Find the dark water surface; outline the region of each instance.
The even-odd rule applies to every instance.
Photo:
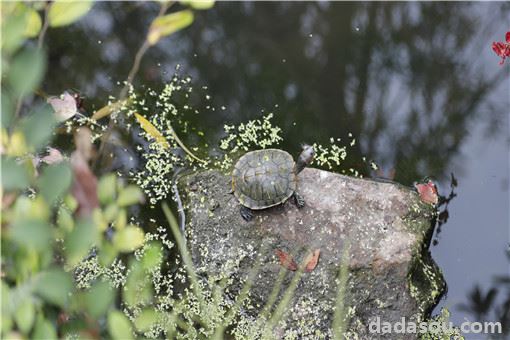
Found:
[[[363,156],[376,161],[382,169],[382,174],[407,185],[427,175],[437,180],[441,194],[448,196],[453,172],[458,184],[454,191],[457,195],[448,205],[449,217],[431,247],[432,256],[442,269],[448,285],[448,292],[435,312],[444,306],[450,308],[452,322],[505,319],[510,328],[509,246],[509,153],[510,63],[500,66],[499,59],[491,50],[491,42],[504,40],[504,33],[510,29],[510,3],[368,3],[322,2],[228,3],[224,2],[207,11],[196,12],[196,19],[192,26],[162,41],[147,52],[135,82],[158,88],[173,75],[176,65],[180,64],[180,73],[191,76],[197,89],[205,85],[217,110],[189,118],[190,122],[200,127],[211,140],[217,140],[223,131],[223,125],[242,122],[260,116],[262,110],[275,112],[275,121],[284,131],[283,148],[296,153],[302,141],[328,143],[330,137],[347,139],[350,132],[358,141],[345,165],[369,174],[369,170],[355,161]],[[49,31],[46,42],[49,48],[50,68],[44,90],[53,95],[70,88],[79,89],[86,97],[88,107],[102,107],[110,94],[119,95],[117,82],[125,79],[152,18],[158,13],[157,3],[97,3],[89,14],[74,26]]]

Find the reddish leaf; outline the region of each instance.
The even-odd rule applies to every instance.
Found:
[[[510,56],[510,31],[508,32],[507,32],[505,36],[506,42],[493,42],[492,44],[492,48],[493,50],[498,56],[502,58],[499,64],[503,64],[506,58]]]
[[[92,141],[92,133],[90,129],[85,127],[81,127],[74,135],[74,139],[77,152],[81,154],[81,156],[85,161],[89,161],[91,159],[93,151],[92,146],[93,146]]]
[[[77,212],[78,216],[89,216],[95,208],[99,207],[99,201],[97,191],[97,179],[90,169],[88,161],[91,157],[92,152],[91,131],[86,128],[80,128],[75,137],[76,151],[71,154],[71,165],[74,175],[74,179],[72,189],[72,193],[78,204]]]
[[[59,325],[63,325],[67,323],[70,319],[69,315],[64,312],[61,312],[58,316],[57,320],[57,324]]]
[[[40,159],[43,162],[47,164],[54,164],[59,163],[64,160],[64,157],[60,151],[54,148],[50,147],[48,147],[48,155],[45,156]]]
[[[10,205],[16,200],[17,196],[15,193],[3,193],[2,198],[2,210],[9,208]]]
[[[275,252],[280,261],[280,265],[292,271],[296,271],[298,268],[297,264],[296,264],[291,255],[282,251],[276,248]]]
[[[437,204],[439,199],[436,185],[431,181],[430,180],[426,183],[421,183],[415,184],[415,188],[416,188],[419,194],[420,198],[423,202],[435,205]]]
[[[65,91],[60,97],[51,97],[47,99],[47,102],[53,107],[55,115],[59,121],[65,121],[78,113],[77,108],[77,104],[76,100],[72,95]]]
[[[305,261],[306,265],[304,271],[306,272],[310,272],[314,270],[318,263],[319,258],[320,254],[320,249],[316,249],[306,257]]]
[[[78,204],[77,212],[78,216],[89,216],[95,208],[99,206],[99,202],[97,192],[97,179],[90,169],[87,163],[80,152],[76,151],[71,155],[71,164],[74,175],[74,179],[72,189],[72,193]]]

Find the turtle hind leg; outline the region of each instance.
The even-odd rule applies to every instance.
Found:
[[[299,193],[295,192],[293,196],[294,198],[295,203],[298,208],[303,208],[305,205],[305,201],[304,199]]]
[[[241,206],[240,211],[240,213],[243,219],[248,222],[252,220],[253,218],[253,214],[252,210],[244,206]]]

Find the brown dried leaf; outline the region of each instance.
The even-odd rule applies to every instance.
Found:
[[[306,272],[310,272],[314,270],[318,263],[319,258],[320,254],[320,249],[316,249],[306,257],[304,262],[306,263],[304,271]]]
[[[110,115],[111,114],[120,110],[123,105],[127,103],[127,100],[121,100],[116,102],[115,102],[105,106],[98,110],[92,115],[91,119],[96,120],[98,120],[105,117]]]
[[[137,113],[134,113],[135,117],[140,125],[147,134],[159,143],[165,148],[169,148],[170,146],[168,142],[164,136],[161,133],[151,122],[141,115]]]
[[[280,265],[292,271],[297,271],[298,267],[296,263],[293,259],[291,255],[276,248],[275,252],[280,261]]]

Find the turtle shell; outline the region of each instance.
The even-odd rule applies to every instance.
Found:
[[[242,156],[236,164],[232,173],[232,187],[234,194],[241,204],[251,209],[256,210],[263,209],[283,203],[295,192],[297,185],[297,177],[295,171],[295,164],[291,155],[284,151],[276,149],[267,149],[263,150],[249,152]]]

